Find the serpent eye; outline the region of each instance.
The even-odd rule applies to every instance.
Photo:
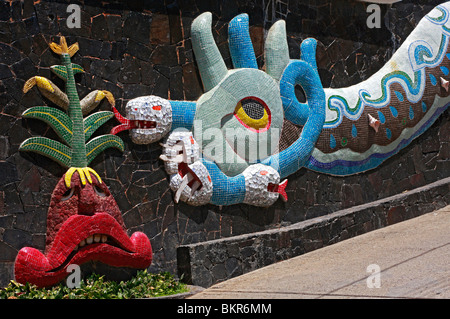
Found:
[[[255,132],[263,132],[267,130],[270,126],[271,120],[271,114],[269,109],[267,105],[260,99],[256,97],[247,97],[239,101],[235,109],[234,115],[239,121],[243,125],[247,128]]]

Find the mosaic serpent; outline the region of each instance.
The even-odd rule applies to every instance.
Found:
[[[142,144],[152,143],[164,138],[161,158],[170,177],[170,185],[175,194],[175,199],[194,205],[212,204],[227,205],[242,203],[258,206],[271,206],[280,196],[286,200],[286,180],[280,181],[303,167],[327,174],[345,176],[373,169],[398,152],[432,125],[435,120],[446,110],[450,100],[448,91],[450,63],[450,53],[448,47],[450,32],[450,2],[435,7],[419,24],[384,67],[368,79],[354,86],[343,88],[323,88],[318,73],[315,57],[317,41],[310,38],[301,42],[301,59],[290,59],[286,37],[285,22],[280,20],[269,29],[265,44],[265,71],[259,71],[249,33],[248,15],[238,15],[229,23],[228,34],[229,47],[234,69],[228,70],[211,33],[211,13],[203,13],[193,21],[191,28],[192,44],[205,92],[197,101],[170,101],[154,96],[145,96],[130,100],[126,107],[127,116],[123,117],[115,110],[117,117],[123,124],[115,128],[113,135],[129,128],[133,142]],[[295,85],[300,85],[306,94],[306,103],[300,103],[295,96]],[[297,131],[296,139],[288,138],[287,127],[294,127]]]

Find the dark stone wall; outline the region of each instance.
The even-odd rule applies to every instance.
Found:
[[[81,6],[81,28],[68,28],[66,22],[68,1],[8,1],[0,0],[0,287],[12,279],[14,260],[20,247],[29,246],[44,250],[47,210],[51,194],[64,169],[46,158],[32,153],[18,153],[18,147],[26,138],[39,135],[57,139],[55,133],[40,121],[20,119],[22,112],[30,107],[49,103],[34,89],[24,95],[21,88],[28,78],[37,75],[47,77],[63,88],[63,84],[51,74],[49,67],[60,62],[47,46],[50,41],[59,41],[58,35],[65,35],[69,43],[79,42],[80,50],[73,58],[73,62],[81,65],[87,73],[77,75],[77,88],[81,98],[96,88],[113,92],[118,109],[122,112],[127,101],[135,97],[152,94],[175,100],[195,100],[203,93],[190,42],[190,24],[197,15],[205,11],[213,12],[213,33],[227,64],[231,68],[227,42],[227,23],[237,14],[245,12],[250,16],[250,29],[259,65],[263,66],[263,51],[264,35],[273,22],[281,18],[286,20],[291,58],[299,57],[300,42],[308,36],[319,39],[318,60],[321,78],[325,87],[349,86],[367,78],[381,68],[406,38],[420,19],[442,0],[405,0],[391,6],[381,5],[383,19],[381,29],[367,29],[367,4],[348,0],[252,0],[244,1],[232,0],[210,1],[197,0],[125,1],[69,1]],[[448,177],[450,173],[449,149],[450,124],[448,110],[429,130],[400,153],[373,171],[346,178],[331,177],[303,169],[289,177],[288,203],[279,201],[270,208],[262,209],[245,205],[192,207],[183,203],[175,204],[162,163],[158,158],[162,148],[156,143],[148,146],[134,145],[126,133],[121,133],[126,148],[123,154],[111,149],[100,155],[91,165],[107,183],[120,208],[129,232],[144,231],[150,239],[155,253],[151,271],[167,270],[175,274],[177,268],[176,251],[179,246],[275,228],[393,195]],[[105,134],[117,123],[112,120],[97,133]],[[108,111],[109,105],[103,101],[99,108]]]
[[[181,246],[178,249],[178,270],[185,282],[198,286],[206,287],[280,261],[295,257],[309,252],[356,236],[440,209],[450,204],[450,178],[446,178],[409,191],[368,203],[341,210],[319,217],[310,219],[284,227],[219,239]]]

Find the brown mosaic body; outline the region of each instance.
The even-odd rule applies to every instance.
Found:
[[[426,77],[425,91],[422,99],[417,103],[412,103],[407,100],[405,91],[401,85],[397,83],[390,85],[390,105],[398,111],[398,115],[395,118],[388,107],[378,109],[366,106],[360,117],[357,121],[350,120],[344,116],[342,122],[338,127],[329,129],[324,127],[315,147],[324,153],[331,153],[346,148],[359,153],[363,153],[369,149],[373,144],[384,146],[389,144],[398,138],[404,129],[414,127],[427,113],[430,107],[434,102],[435,96],[446,97],[450,95],[440,84],[440,78],[445,76],[440,67],[444,66],[450,69],[450,61],[446,55],[441,64],[434,68],[426,69]],[[385,123],[380,125],[378,132],[368,125],[368,116],[369,114],[379,120],[378,111],[383,113],[385,119]],[[330,148],[330,134],[333,135],[336,141],[336,147]],[[438,81],[436,85],[432,85],[429,74],[432,74]],[[355,125],[357,132],[357,137],[352,137],[352,125]],[[398,92],[405,98],[401,102],[394,92]],[[387,138],[386,127],[392,132],[391,138]],[[422,101],[428,107],[424,113],[422,109]],[[414,114],[413,118],[409,117],[410,105]],[[448,54],[450,50],[446,50]]]

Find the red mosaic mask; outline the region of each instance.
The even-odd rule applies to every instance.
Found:
[[[107,187],[91,168],[69,170],[58,183],[53,192],[47,218],[47,235],[45,255],[35,248],[25,247],[20,250],[17,256],[15,266],[15,276],[17,281],[22,283],[29,282],[38,286],[49,286],[57,283],[67,276],[67,267],[71,264],[80,265],[88,261],[95,260],[115,267],[146,268],[152,263],[152,250],[149,239],[144,233],[136,232],[130,237],[127,235],[119,208]]]

